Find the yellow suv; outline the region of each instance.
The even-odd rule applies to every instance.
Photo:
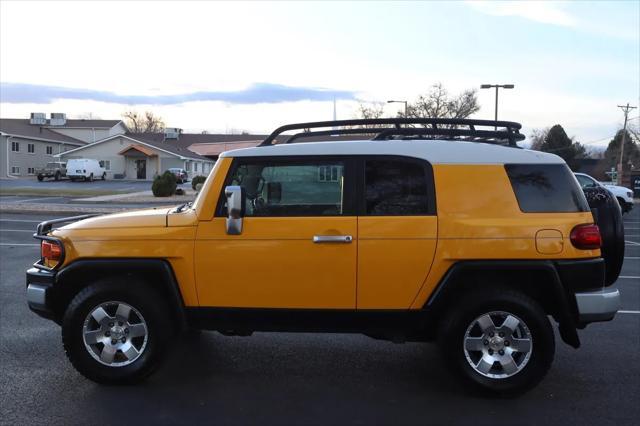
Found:
[[[517,123],[473,120],[413,119],[380,119],[296,124],[280,127],[258,147],[223,152],[193,204],[99,216],[70,218],[40,223],[35,237],[41,240],[42,257],[27,273],[27,300],[32,310],[61,324],[64,349],[77,371],[102,384],[132,382],[147,376],[158,365],[174,333],[190,328],[216,330],[226,335],[249,335],[255,331],[282,331],[360,333],[394,342],[438,340],[446,362],[470,382],[497,393],[517,393],[536,385],[549,369],[554,355],[554,336],[549,315],[557,322],[564,342],[579,347],[578,329],[590,322],[612,320],[619,306],[619,291],[605,285],[605,262],[600,252],[601,238],[594,217],[575,178],[560,156],[517,148],[516,141],[523,139]],[[72,222],[55,230],[53,225]]]

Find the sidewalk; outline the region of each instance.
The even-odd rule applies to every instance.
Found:
[[[185,195],[175,195],[168,197],[155,197],[151,190],[123,194],[107,195],[84,198],[71,199],[71,203],[78,204],[84,204],[89,203],[93,204],[110,203],[147,203],[155,205],[158,204],[179,204],[195,200],[196,195],[195,191],[185,189]]]

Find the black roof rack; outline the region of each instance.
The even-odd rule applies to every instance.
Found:
[[[282,133],[293,130],[303,130],[290,136],[282,143],[292,143],[304,138],[327,136],[356,135],[365,135],[372,140],[411,139],[435,139],[458,140],[499,144],[517,147],[517,142],[525,139],[524,135],[519,132],[521,125],[517,122],[485,120],[437,118],[383,118],[379,119],[360,119],[314,122],[299,123],[282,126],[273,131],[259,146],[269,146],[274,144],[278,138],[282,139]],[[311,131],[317,128],[332,128],[328,130]]]

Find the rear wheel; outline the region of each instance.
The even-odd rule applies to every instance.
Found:
[[[91,173],[88,180],[90,181],[88,182],[93,182],[94,178],[93,173]]]
[[[68,307],[63,318],[62,331],[63,344],[68,358],[76,369],[84,376],[98,383],[121,384],[140,381],[152,373],[159,364],[174,330],[168,318],[166,305],[156,292],[140,283],[126,283],[119,281],[107,280],[88,286],[76,295]]]
[[[37,179],[37,180],[41,182],[42,180],[43,182],[44,176],[42,174],[38,174]]]
[[[60,180],[60,176],[61,176],[59,171],[55,173],[54,178],[55,181],[59,181]]]
[[[554,335],[549,321],[545,313],[536,301],[523,294],[506,289],[500,290],[492,289],[485,292],[471,295],[455,306],[450,314],[444,321],[440,330],[439,343],[446,362],[464,380],[482,390],[504,395],[515,395],[531,389],[545,376],[553,360],[555,349]]]
[[[102,175],[101,180],[104,180],[102,181],[106,180],[106,173],[105,171]]]

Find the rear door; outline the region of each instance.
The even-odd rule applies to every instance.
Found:
[[[437,220],[432,166],[424,160],[402,157],[382,156],[361,158],[358,163],[358,258],[357,309],[408,309],[419,291],[429,272],[434,256],[437,240]]]

